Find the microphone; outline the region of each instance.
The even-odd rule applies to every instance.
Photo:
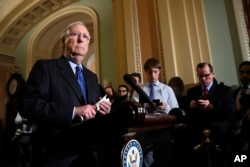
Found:
[[[144,103],[148,103],[151,107],[152,109],[156,110],[157,108],[155,104],[151,101],[149,97],[138,84],[136,84],[132,77],[128,74],[125,74],[123,77],[123,78],[126,82],[128,84],[139,94],[139,103],[144,104]]]

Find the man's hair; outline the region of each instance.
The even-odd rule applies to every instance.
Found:
[[[141,82],[141,74],[139,73],[133,72],[135,73],[131,73],[130,76],[132,77],[135,76],[133,77],[138,77],[139,78],[139,82]]]
[[[239,71],[241,67],[244,66],[250,66],[250,61],[244,61],[242,62],[241,62],[239,66]]]
[[[201,68],[206,67],[204,66],[208,65],[210,72],[213,72],[213,67],[210,63],[202,62],[200,63],[198,63],[196,69],[196,71]]]
[[[155,58],[149,58],[144,64],[144,70],[147,71],[148,69],[155,68],[159,68],[157,69],[161,70],[161,65],[159,61]]]
[[[70,33],[70,28],[76,25],[81,25],[85,27],[86,27],[84,23],[81,21],[75,21],[77,22],[70,23],[63,32],[61,36],[62,41],[64,41],[66,38]]]
[[[74,22],[69,24],[63,32],[61,36],[61,44],[63,55],[65,51],[65,46],[66,48],[65,44],[67,43],[67,38],[70,33],[71,26],[72,27],[76,25],[81,25],[87,28],[85,24],[81,21],[76,21]]]
[[[168,83],[169,86],[172,87],[176,86],[176,87],[180,88],[181,92],[184,90],[184,83],[182,79],[180,77],[176,76],[171,78],[170,79]]]
[[[121,87],[126,89],[127,93],[129,90],[129,89],[127,85],[123,84],[122,84],[118,86],[118,92],[120,87],[121,89]]]

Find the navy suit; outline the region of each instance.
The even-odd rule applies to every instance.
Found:
[[[79,86],[73,71],[70,66],[68,61],[63,55],[59,59],[47,60],[38,60],[33,67],[29,77],[26,84],[26,89],[23,100],[23,104],[21,112],[22,116],[33,122],[37,124],[36,140],[34,141],[39,145],[38,152],[42,150],[45,145],[55,136],[64,130],[72,126],[73,124],[73,110],[75,106],[79,106],[87,104],[95,104],[99,100],[100,94],[100,90],[98,84],[97,76],[92,72],[84,67],[83,68],[83,73],[85,77],[87,90],[88,102],[85,102]],[[54,166],[62,165],[68,167],[73,159],[67,160],[67,163],[63,162],[60,164],[55,164]]]

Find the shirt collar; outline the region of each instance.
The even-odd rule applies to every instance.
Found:
[[[156,86],[159,86],[160,82],[158,81],[154,82],[155,87]],[[149,83],[147,80],[146,85],[149,86],[153,83]]]
[[[75,71],[75,69],[78,64],[71,62],[73,61],[68,61],[73,71]],[[82,69],[82,65],[80,64],[81,69]]]
[[[211,86],[212,88],[213,83],[212,81],[210,84],[206,86],[202,86],[202,89],[208,88],[206,89],[210,90]]]
[[[247,89],[250,89],[250,84],[248,84],[247,87]],[[242,84],[241,88],[245,87],[243,86]]]

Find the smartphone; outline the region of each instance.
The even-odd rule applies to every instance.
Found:
[[[195,96],[193,99],[197,102],[203,98],[200,96]]]
[[[153,104],[154,102],[156,106],[158,106],[162,105],[162,104],[159,99],[153,99]]]

